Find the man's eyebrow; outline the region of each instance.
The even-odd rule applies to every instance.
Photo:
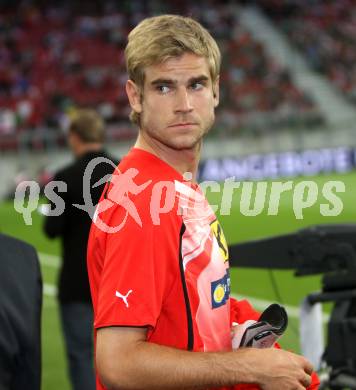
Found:
[[[178,83],[177,80],[161,78],[159,78],[154,80],[149,83],[153,86],[162,85],[175,85]],[[209,77],[205,75],[201,75],[192,77],[188,80],[188,84],[192,84],[194,83],[208,81],[209,79]]]
[[[168,79],[159,78],[159,79],[152,80],[150,84],[154,86],[163,84],[166,85],[173,85],[177,84],[177,82],[176,80]]]
[[[209,79],[209,77],[205,75],[201,75],[199,76],[193,77],[188,80],[188,83],[191,84],[199,82],[208,81]]]

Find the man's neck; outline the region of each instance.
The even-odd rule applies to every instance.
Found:
[[[77,145],[75,149],[74,151],[73,149],[74,155],[78,158],[79,158],[88,153],[93,152],[97,152],[103,149],[103,144],[99,143],[85,143],[78,145]]]
[[[134,147],[144,150],[153,154],[171,166],[176,170],[183,175],[184,173],[188,172],[192,173],[192,181],[196,181],[196,177],[200,158],[201,143],[197,144],[194,148],[190,149],[176,150],[169,147],[151,138],[144,136],[140,131]]]

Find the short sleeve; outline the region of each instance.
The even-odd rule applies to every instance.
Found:
[[[171,213],[165,216],[160,225],[155,226],[149,218],[143,218],[142,227],[129,215],[126,222],[121,230],[116,233],[107,233],[103,267],[99,283],[97,307],[94,324],[95,328],[111,326],[155,327],[166,297],[168,296],[179,266],[179,235],[180,231],[179,220],[175,214]],[[115,213],[116,227],[120,224],[125,216],[121,208]]]

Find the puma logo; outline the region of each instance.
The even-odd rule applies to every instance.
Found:
[[[130,293],[132,293],[132,290],[129,290],[126,295],[122,295],[120,292],[116,291],[115,295],[119,298],[122,299],[126,306],[127,307],[129,307],[128,301],[127,300]]]

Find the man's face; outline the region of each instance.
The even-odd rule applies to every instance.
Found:
[[[150,66],[145,69],[145,81],[143,89],[143,99],[133,108],[140,113],[141,124],[141,132],[150,141],[162,146],[177,150],[192,149],[199,144],[202,138],[210,129],[214,121],[214,110],[218,103],[218,79],[213,86],[206,58],[190,53],[186,53],[181,56],[169,59],[163,63]]]

